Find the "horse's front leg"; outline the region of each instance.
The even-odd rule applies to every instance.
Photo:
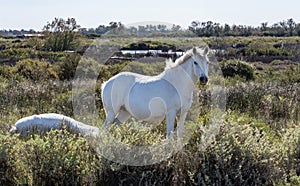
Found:
[[[182,138],[183,137],[183,133],[184,123],[187,115],[187,111],[181,111],[179,119],[177,123],[177,136],[178,138]]]
[[[166,136],[168,140],[171,136],[171,134],[174,130],[174,126],[176,115],[176,110],[169,110],[166,115]]]

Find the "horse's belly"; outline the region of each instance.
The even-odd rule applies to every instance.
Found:
[[[161,99],[157,97],[155,97],[151,99],[145,99],[135,98],[130,100],[129,109],[128,109],[136,118],[144,120],[155,120],[161,118],[163,118],[168,109],[166,103]]]
[[[133,87],[130,92],[128,101],[126,106],[128,111],[134,116],[139,119],[150,121],[160,120],[163,119],[167,111],[171,109],[175,109],[180,106],[180,100],[177,92],[175,88],[169,84],[162,82],[153,82],[146,85],[137,85]]]

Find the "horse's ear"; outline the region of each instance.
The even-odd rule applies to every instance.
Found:
[[[193,54],[196,54],[197,50],[197,48],[195,47],[193,47]]]
[[[209,51],[209,50],[208,46],[205,46],[203,50],[203,55],[207,55]]]

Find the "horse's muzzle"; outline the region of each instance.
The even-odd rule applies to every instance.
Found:
[[[202,85],[206,85],[208,82],[208,78],[204,76],[203,76],[199,78],[201,86]]]

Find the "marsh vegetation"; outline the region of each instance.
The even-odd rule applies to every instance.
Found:
[[[101,38],[93,42],[88,38],[79,37],[71,45],[74,52],[50,50],[46,40],[33,38],[24,40],[0,38],[0,45],[6,45],[0,52],[0,185],[119,185],[267,185],[300,185],[300,140],[300,80],[299,37],[246,37],[172,38],[161,37],[133,38]],[[72,98],[72,83],[76,70],[88,77],[97,77],[95,92],[97,113],[101,120],[91,123],[98,127],[102,127],[104,116],[100,94],[100,84],[120,71],[129,70],[144,74],[152,75],[160,73],[164,67],[164,61],[153,58],[151,63],[144,63],[143,59],[135,61],[126,61],[105,65],[103,60],[97,68],[92,64],[99,64],[95,59],[82,56],[85,46],[95,45],[125,47],[134,46],[138,43],[145,43],[149,45],[159,45],[158,42],[179,48],[208,45],[214,52],[214,60],[223,72],[225,79],[212,79],[213,83],[221,82],[225,85],[226,107],[224,118],[218,125],[220,130],[211,141],[206,147],[202,148],[207,135],[210,118],[217,114],[211,108],[209,86],[199,86],[193,106],[189,114],[190,121],[186,122],[186,126],[194,131],[185,148],[158,164],[138,167],[123,165],[107,160],[96,152],[82,136],[70,133],[66,130],[50,132],[42,136],[33,135],[25,139],[16,136],[9,136],[8,132],[11,125],[21,118],[29,115],[52,112],[74,117]],[[126,144],[154,144],[163,139],[166,130],[163,124],[141,134],[131,128],[132,124],[125,124],[110,131],[113,135],[118,137]],[[80,69],[76,68],[79,62],[85,65]]]

